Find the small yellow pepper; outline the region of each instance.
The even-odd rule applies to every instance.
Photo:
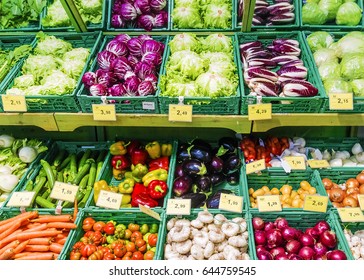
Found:
[[[133,188],[135,183],[134,179],[130,178],[126,178],[124,181],[119,183],[118,187],[119,193],[126,194],[131,194],[133,192]]]
[[[159,142],[158,141],[154,141],[149,143],[145,146],[145,149],[148,153],[150,158],[153,159],[159,158],[161,155],[161,146]]]
[[[142,181],[144,185],[145,186],[147,187],[152,180],[156,180],[167,181],[168,175],[168,171],[164,169],[160,168],[149,172],[147,174],[143,176]]]
[[[108,184],[105,180],[95,181],[93,188],[94,188],[94,201],[96,204],[101,190],[110,191],[110,188]]]
[[[171,156],[172,152],[172,144],[168,143],[163,143],[161,146],[161,156]]]

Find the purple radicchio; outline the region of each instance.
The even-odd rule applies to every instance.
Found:
[[[127,43],[127,46],[130,54],[136,56],[136,57],[140,57],[142,56],[141,52],[142,40],[136,37],[132,37]]]
[[[119,13],[125,21],[132,21],[136,19],[137,17],[137,12],[135,8],[132,4],[128,3],[123,3],[125,4],[122,4],[120,9],[119,12]]]
[[[168,13],[165,11],[160,11],[159,13],[155,15],[155,22],[154,27],[159,27],[159,28],[167,26],[168,22]]]
[[[138,89],[138,95],[141,96],[151,95],[154,94],[155,90],[152,83],[149,81],[143,81],[139,84]]]
[[[126,91],[126,95],[129,96],[137,96],[138,94],[138,87],[141,82],[141,81],[138,77],[134,76],[125,80],[124,86],[125,86]]]
[[[149,2],[151,1],[147,0],[135,0],[134,5],[134,6],[136,10],[138,15],[147,14],[149,14],[151,11],[151,7]]]
[[[113,86],[109,87],[107,91],[108,91],[108,95],[113,96],[124,96],[126,94],[126,90],[123,84],[114,84]]]
[[[110,66],[111,61],[115,59],[116,57],[117,56],[113,53],[109,51],[105,50],[103,50],[97,54],[97,60],[98,64],[101,69],[108,69]]]
[[[127,34],[121,33],[123,34],[119,34],[115,36],[113,40],[115,40],[125,44],[127,44],[127,42],[132,38]]]
[[[86,88],[88,88],[93,85],[97,83],[97,77],[95,73],[93,72],[86,72],[82,77],[82,82]]]
[[[99,69],[96,71],[97,83],[100,84],[107,86],[105,87],[109,87],[111,86],[117,82],[117,78],[115,76],[113,72],[103,69]]]
[[[125,21],[122,17],[121,15],[117,14],[113,14],[111,18],[111,26],[115,28],[124,28],[126,26],[126,22]]]
[[[127,56],[128,54],[128,49],[126,44],[119,41],[115,39],[113,39],[107,44],[105,49],[108,51],[112,52],[114,54],[119,57],[120,56]]]
[[[158,66],[162,63],[162,57],[159,53],[155,52],[148,52],[144,54],[143,55],[141,59],[142,62],[145,62],[151,65]]]
[[[90,85],[89,92],[90,90],[90,95],[93,96],[105,96],[107,93],[107,87],[105,85],[101,84],[95,84],[91,86]]]
[[[152,30],[155,25],[155,18],[151,15],[147,14],[143,14],[139,16],[138,15],[137,22],[137,26],[140,28],[142,28],[149,32]]]
[[[145,77],[150,74],[152,74],[156,75],[155,68],[151,64],[144,62],[138,62],[135,67],[134,70],[134,71],[140,79],[145,80]]]
[[[148,52],[157,52],[160,54],[162,54],[164,50],[165,47],[163,43],[153,40],[145,40],[142,45],[141,48],[141,53],[144,54]]]
[[[126,72],[132,70],[132,67],[131,67],[127,58],[123,57],[118,57],[112,61],[110,65],[110,69],[119,80],[123,80]]]
[[[164,9],[167,4],[167,0],[150,0],[150,6],[152,10],[152,11],[157,12],[158,12]]]

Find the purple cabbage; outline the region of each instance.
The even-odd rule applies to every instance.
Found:
[[[129,53],[134,56],[138,57],[138,58],[142,56],[141,51],[141,47],[143,42],[137,37],[133,37],[127,42],[127,46],[129,50]]]
[[[155,69],[154,66],[148,63],[144,62],[138,62],[135,67],[134,70],[134,71],[141,80],[145,80],[145,78],[147,75],[152,74],[156,75]]]
[[[108,95],[113,96],[124,96],[126,94],[126,90],[123,84],[116,84],[112,85],[112,86],[108,88],[107,93],[108,91]]]
[[[111,18],[111,26],[115,28],[123,28],[127,25],[126,24],[121,15],[117,14],[113,14]]]
[[[162,57],[159,53],[155,52],[148,52],[144,54],[141,59],[142,62],[145,62],[152,65],[157,66],[161,65],[162,61]]]
[[[151,95],[154,94],[155,90],[153,86],[152,82],[148,81],[143,81],[139,84],[138,89],[138,95],[141,96]]]
[[[154,20],[154,27],[163,27],[167,26],[168,22],[168,12],[164,11],[160,11],[160,12],[156,14]]]
[[[100,68],[105,69],[109,69],[111,61],[115,59],[116,57],[117,56],[113,53],[109,51],[105,50],[103,50],[97,54],[97,61]]]
[[[119,57],[121,56],[126,57],[128,54],[128,49],[126,44],[119,41],[115,39],[113,39],[107,44],[105,49],[108,51],[112,52],[114,54]]]
[[[149,32],[152,30],[155,25],[155,19],[152,15],[144,14],[139,16],[138,15],[137,22],[137,26],[140,28],[142,28]]]
[[[82,77],[82,82],[86,88],[88,88],[93,85],[97,83],[97,77],[95,73],[93,72],[86,72]]]
[[[137,17],[137,12],[135,8],[132,4],[128,3],[123,3],[125,4],[121,4],[121,8],[119,10],[119,14],[121,15],[124,20],[128,21],[132,21],[136,19]]]
[[[141,82],[141,81],[138,77],[134,76],[125,80],[124,86],[125,86],[126,91],[126,95],[131,96],[136,96],[138,93],[138,87]]]
[[[157,12],[161,11],[162,10],[166,7],[167,3],[167,0],[150,0],[150,6],[152,10],[152,11]]]
[[[91,86],[90,85],[89,92],[90,90],[90,95],[95,96],[105,96],[107,93],[107,87],[105,85],[101,84],[95,84]]]
[[[132,71],[132,67],[131,67],[127,58],[123,57],[119,57],[117,58],[111,62],[110,67],[110,69],[119,80],[123,80],[126,72],[128,71]]]
[[[127,34],[121,33],[123,34],[120,34],[116,35],[114,39],[112,40],[115,40],[125,44],[127,44],[127,42],[132,38]]]
[[[147,14],[149,14],[151,11],[151,7],[149,2],[151,1],[147,0],[135,0],[134,5],[134,6],[136,10],[138,15]]]
[[[145,40],[142,44],[141,49],[141,53],[144,54],[148,52],[156,52],[160,54],[162,54],[164,50],[165,47],[163,43],[156,41],[152,39],[153,40]]]
[[[97,83],[100,84],[107,86],[105,87],[109,87],[111,86],[117,82],[117,79],[113,72],[103,69],[99,69],[96,71]]]

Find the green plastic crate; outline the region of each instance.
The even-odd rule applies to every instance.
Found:
[[[140,225],[144,224],[144,223],[149,225],[154,224],[158,224],[159,227],[158,232],[158,239],[156,247],[156,251],[154,256],[154,260],[158,260],[158,256],[160,256],[163,248],[163,240],[165,224],[165,219],[163,211],[157,211],[161,218],[161,222],[155,219],[142,212],[138,209],[129,209],[113,211],[111,210],[96,210],[84,209],[78,217],[75,223],[79,226],[72,233],[69,240],[65,245],[64,253],[62,255],[62,259],[69,260],[73,245],[82,237],[85,232],[83,231],[82,226],[83,220],[88,217],[92,217],[97,221],[102,221],[106,222],[112,220],[118,223],[122,223],[126,225],[126,226],[130,223],[136,223]]]
[[[294,30],[298,30],[300,26],[300,14],[301,16],[300,9],[299,0],[293,0],[294,9],[293,13],[295,14],[295,18],[293,23],[287,24],[265,25],[253,25],[251,26],[251,30],[261,31],[266,30],[271,30],[271,31],[275,30],[279,31]],[[241,31],[242,25],[242,18],[238,18],[238,9],[239,1],[243,1],[241,0],[237,0],[234,6],[235,11],[233,19],[233,29],[237,31]],[[272,0],[267,0],[268,4],[272,4],[275,2]]]
[[[16,216],[22,213],[19,209],[15,209],[13,208],[11,209],[3,209],[3,211],[0,211],[0,220],[3,220],[11,218]],[[62,257],[66,248],[68,242],[69,242],[74,230],[70,230],[69,234],[61,252],[58,257],[57,260],[62,260]],[[40,209],[36,211],[40,214],[38,215],[54,215],[54,212],[44,209]],[[67,210],[62,213],[63,214],[69,214],[73,215],[73,211]],[[80,212],[79,211],[76,218],[76,222],[78,218],[79,220],[80,214]]]
[[[108,1],[108,5],[107,9],[108,13],[108,17],[106,27],[106,31],[118,32],[122,31],[143,32],[147,32],[143,28],[139,28],[136,23],[132,24],[126,24],[126,26],[122,28],[116,28],[111,25],[111,20],[113,12],[112,13],[115,0],[106,0]],[[168,12],[168,21],[167,26],[161,27],[156,27],[152,29],[152,32],[163,32],[171,30],[170,11],[171,0],[167,0],[166,7],[162,10]]]
[[[193,105],[192,112],[193,114],[224,115],[239,115],[241,94],[240,90],[245,90],[240,86],[238,84],[236,95],[225,97],[209,98],[211,97],[169,97],[160,95],[161,90],[159,88],[157,91],[160,113],[165,114],[169,114],[169,104],[179,104],[182,99],[185,105]],[[235,37],[231,37],[233,42],[234,61],[238,68],[239,68],[238,61],[238,51]],[[167,48],[165,58],[162,67],[162,75],[166,75],[166,65],[168,61],[171,54],[169,46]],[[239,75],[239,69],[237,70],[237,75]],[[239,83],[241,83],[240,75],[239,77]],[[171,35],[170,40],[174,39]]]
[[[325,220],[329,224],[331,228],[335,233],[337,238],[337,249],[343,250],[349,260],[349,252],[347,251],[347,247],[345,238],[343,235],[337,220],[335,218],[331,212],[323,213],[311,212],[293,211],[271,212],[265,212],[263,213],[256,210],[251,210],[250,212],[252,219],[255,217],[260,217],[266,222],[274,222],[277,217],[282,217],[288,220],[289,226],[304,231],[308,228],[314,226],[317,222],[321,220]],[[254,241],[253,244],[253,255],[254,259],[258,259],[256,253],[256,246]],[[254,232],[253,229],[250,233],[250,239],[254,239]]]
[[[235,8],[234,10],[235,5],[235,1],[233,0],[232,1],[231,8],[232,6],[231,16],[231,20],[230,25],[227,29],[219,28],[178,28],[174,26],[173,21],[172,13],[174,9],[175,3],[174,5],[174,0],[170,0],[170,19],[171,29],[172,31],[183,32],[222,32],[231,31],[235,28],[233,28],[233,24],[235,16]],[[202,16],[202,11],[200,11],[201,15]],[[202,17],[202,22],[203,22],[203,18]]]
[[[104,96],[102,97],[105,102],[115,104],[115,109],[116,113],[139,113],[152,114],[159,113],[159,109],[157,97],[157,92],[153,95],[128,97],[124,96]],[[103,100],[99,97],[91,96],[85,86],[81,82],[81,86],[77,96],[78,101],[80,104],[82,112],[87,113],[92,113],[92,104],[101,104]],[[98,52],[104,50],[108,42],[109,42],[115,37],[110,35],[104,37],[102,45],[98,50]],[[166,44],[169,36],[153,36],[152,38],[155,40]],[[94,72],[98,69],[97,59],[95,58],[92,64],[88,70]],[[158,75],[158,80],[162,72],[163,63],[162,62]],[[164,51],[163,56],[163,61],[165,56],[166,51]]]
[[[230,220],[237,217],[240,217],[245,219],[247,224],[247,232],[249,233],[248,244],[248,248],[247,252],[251,260],[254,260],[253,256],[254,254],[253,250],[254,246],[254,239],[251,238],[252,227],[250,214],[246,211],[245,210],[241,213],[234,213],[217,209],[209,209],[208,211],[212,214],[214,215],[219,214],[223,214],[226,218]],[[181,216],[169,215],[165,214],[165,229],[164,227],[165,232],[163,235],[163,239],[160,240],[162,243],[163,248],[161,250],[161,254],[159,258],[158,259],[164,260],[164,256],[165,246],[167,243],[167,237],[168,231],[166,227],[168,222],[172,219],[174,218],[181,219],[186,219],[190,221],[191,221],[197,218],[199,212],[204,211],[204,209],[192,209],[190,214],[188,215]]]
[[[297,0],[299,1],[300,9],[300,17],[299,15],[300,22],[300,26],[302,30],[310,30],[314,31],[315,30],[320,31],[318,30],[329,31],[336,31],[334,30],[341,31],[345,31],[362,30],[363,28],[364,20],[363,15],[358,25],[354,26],[338,25],[336,25],[335,20],[331,22],[326,23],[322,25],[303,24],[302,19],[302,11],[303,5],[308,1],[306,0]],[[363,1],[361,0],[357,0],[355,1],[359,6],[363,11]]]
[[[261,103],[272,103],[272,113],[319,113],[324,100],[325,95],[324,90],[319,78],[317,70],[313,65],[312,59],[305,47],[304,39],[301,32],[295,31],[290,32],[260,32],[242,33],[240,32],[236,33],[236,40],[239,45],[241,44],[258,40],[262,42],[264,46],[269,45],[275,39],[281,38],[294,39],[299,41],[301,50],[301,55],[300,57],[308,71],[307,81],[314,85],[319,91],[317,96],[311,97],[261,97]],[[242,89],[241,112],[242,115],[248,115],[248,104],[257,104],[257,96],[248,96],[250,90],[244,82],[243,71],[244,71],[239,52],[239,57],[238,62],[240,85]]]
[[[86,24],[87,31],[90,31],[105,30],[105,26],[107,18],[107,6],[108,0],[103,0],[102,7],[102,17],[101,22],[97,24],[91,23]],[[76,32],[75,28],[71,25],[72,26],[65,26],[53,27],[43,26],[42,22],[40,22],[41,28],[43,31],[50,32]],[[50,4],[54,2],[54,0],[47,0],[47,5],[43,10],[41,14],[41,21],[47,14],[47,9]]]
[[[25,35],[21,36],[1,36],[0,39],[0,49],[3,50],[12,50],[22,45],[28,44],[34,46],[35,44],[35,36],[31,35]],[[3,93],[9,80],[12,76],[14,72],[18,70],[19,66],[25,58],[23,58],[15,64],[4,77],[2,81],[0,81],[0,94],[4,94]],[[2,101],[2,99],[0,99],[0,112],[3,112]]]
[[[247,198],[245,201],[248,206],[248,210],[256,209],[258,208],[253,208],[249,198],[249,189],[251,188],[255,191],[264,186],[268,186],[270,190],[274,187],[279,189],[286,184],[292,186],[292,191],[295,190],[297,191],[300,187],[300,183],[305,180],[309,182],[311,186],[316,188],[316,193],[321,196],[327,196],[325,189],[321,181],[318,171],[295,171],[287,174],[281,169],[279,170],[269,170],[261,172],[261,174],[250,174],[246,175],[245,179],[246,181],[244,185],[248,188],[243,189],[244,193]],[[302,210],[302,208],[284,208],[284,211],[293,211]],[[327,211],[331,208],[332,205],[329,201]]]
[[[65,157],[71,153],[76,153],[78,160],[82,156],[83,152],[84,152],[88,149],[96,153],[96,157],[102,150],[106,156],[109,148],[109,142],[73,142],[57,141],[53,143],[53,144],[47,155],[44,159],[52,165],[53,161],[61,150],[67,151]],[[19,191],[24,191],[28,181],[35,182],[37,176],[42,168],[42,167],[39,163],[32,173],[28,180],[25,181]],[[73,207],[67,208],[69,207],[63,207],[59,210],[62,212],[66,211],[73,210]],[[46,210],[54,213],[58,210],[56,209],[49,208],[44,210]],[[25,208],[30,210],[39,209],[45,209],[43,208],[29,207]],[[103,164],[103,169],[108,162],[106,157]],[[84,208],[79,206],[80,209]],[[85,205],[86,208],[87,201]]]
[[[304,31],[303,34],[305,45],[305,47],[309,56],[313,66],[316,70],[317,72],[317,76],[321,85],[323,91],[324,101],[322,105],[322,107],[320,111],[324,113],[362,113],[364,110],[364,97],[353,97],[353,110],[330,110],[329,107],[329,99],[328,94],[325,90],[323,85],[323,81],[321,79],[318,71],[318,67],[316,66],[314,58],[307,41],[307,36],[311,34],[313,32],[311,31]],[[338,32],[328,31],[333,37],[335,42],[336,42],[351,31],[355,31],[354,30],[350,30],[346,32]]]
[[[82,77],[92,60],[95,52],[101,43],[101,32],[90,32],[85,33],[60,33],[55,36],[72,44],[73,47],[84,47],[90,49],[90,54],[87,60],[74,90],[68,94],[62,95],[47,95],[27,96],[25,97],[27,105],[27,112],[78,112],[80,109],[76,96],[76,94],[80,86]],[[9,80],[6,86],[6,90],[12,88],[14,79],[22,74],[21,71],[22,63]]]

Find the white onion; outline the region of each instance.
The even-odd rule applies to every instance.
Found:
[[[360,153],[363,152],[363,149],[360,143],[357,143],[353,145],[352,149],[352,153],[355,155]]]
[[[330,160],[330,162],[329,163],[331,167],[341,167],[343,166],[343,162],[342,159],[338,158],[337,158]]]

